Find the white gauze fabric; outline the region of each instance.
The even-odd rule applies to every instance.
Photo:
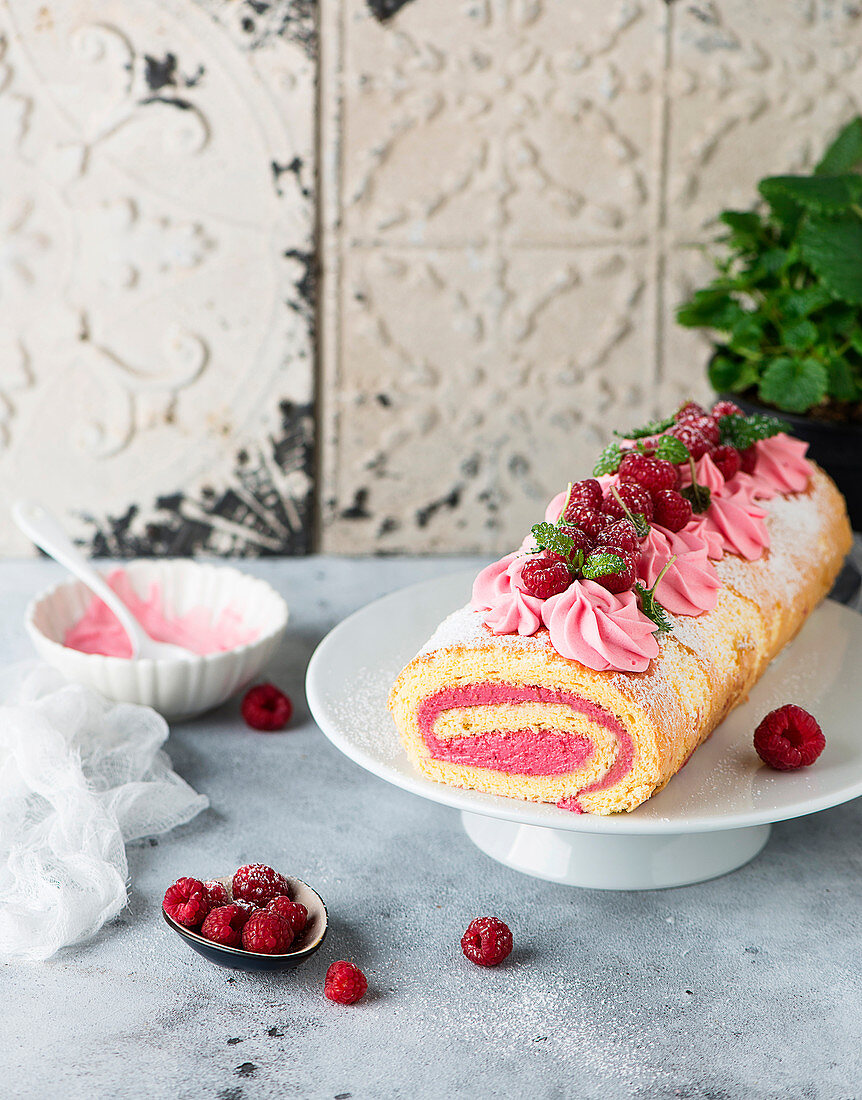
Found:
[[[41,665],[28,664],[9,667],[0,677],[0,953],[39,961],[52,955],[60,948],[87,939],[126,905],[127,862],[124,842],[166,831],[192,818],[209,804],[172,770],[169,758],[160,750],[169,733],[165,720],[149,707],[111,702],[89,688],[66,683],[57,671]]]

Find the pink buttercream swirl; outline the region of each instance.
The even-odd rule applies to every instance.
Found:
[[[565,591],[544,601],[542,608],[542,620],[548,629],[551,643],[561,656],[575,660],[596,671],[615,670],[633,672],[645,671],[651,659],[659,654],[659,646],[655,636],[657,626],[640,611],[635,594],[631,591],[613,594],[593,581],[583,580],[574,583]]]
[[[711,532],[720,535],[725,550],[743,557],[748,560],[756,560],[770,543],[765,523],[766,513],[755,504],[752,491],[744,486],[734,486],[730,482],[723,492],[713,493],[710,504],[706,511],[693,517],[692,524],[702,526],[705,540]]]
[[[713,566],[709,563],[706,544],[693,549],[689,545],[692,539],[679,536],[658,526],[653,526],[642,545],[637,578],[650,589],[668,562],[675,558],[658,585],[656,595],[662,605],[673,614],[696,616],[710,610],[715,606],[721,582]]]
[[[780,433],[770,438],[755,443],[757,457],[752,477],[756,483],[755,496],[767,497],[763,489],[770,489],[780,493],[793,493],[803,491],[807,486],[813,469],[811,464],[805,457],[808,447],[807,443],[789,436],[785,433]]]
[[[524,591],[522,577],[523,570],[530,556],[517,552],[508,555],[482,570],[474,582],[471,604],[474,610],[485,611],[483,622],[497,635],[517,633],[523,636],[532,636],[540,629],[543,600]]]

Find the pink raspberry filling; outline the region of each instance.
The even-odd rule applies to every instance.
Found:
[[[509,731],[494,731],[443,740],[435,736],[433,730],[437,718],[445,711],[470,707],[536,702],[565,705],[614,733],[618,742],[614,763],[598,781],[581,791],[579,795],[611,787],[630,771],[634,752],[631,737],[618,719],[597,704],[568,692],[536,686],[518,686],[502,683],[481,683],[443,689],[423,701],[418,709],[417,718],[423,738],[433,759],[520,775],[563,775],[578,769],[592,756],[595,747],[589,737],[551,729],[524,729]]]

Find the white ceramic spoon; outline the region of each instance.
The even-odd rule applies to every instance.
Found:
[[[170,660],[191,659],[195,654],[181,646],[156,641],[148,635],[123,602],[73,544],[55,517],[40,504],[20,500],[13,505],[12,516],[17,525],[38,547],[69,570],[106,604],[118,619],[130,642],[134,659]]]

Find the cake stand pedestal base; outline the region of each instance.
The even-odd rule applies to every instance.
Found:
[[[518,871],[558,883],[586,888],[617,890],[645,890],[687,885],[719,876],[737,869],[758,855],[767,842],[771,828],[769,824],[726,830],[672,834],[608,834],[571,831],[518,823],[462,811],[462,822],[467,835],[481,850],[494,859]]]

